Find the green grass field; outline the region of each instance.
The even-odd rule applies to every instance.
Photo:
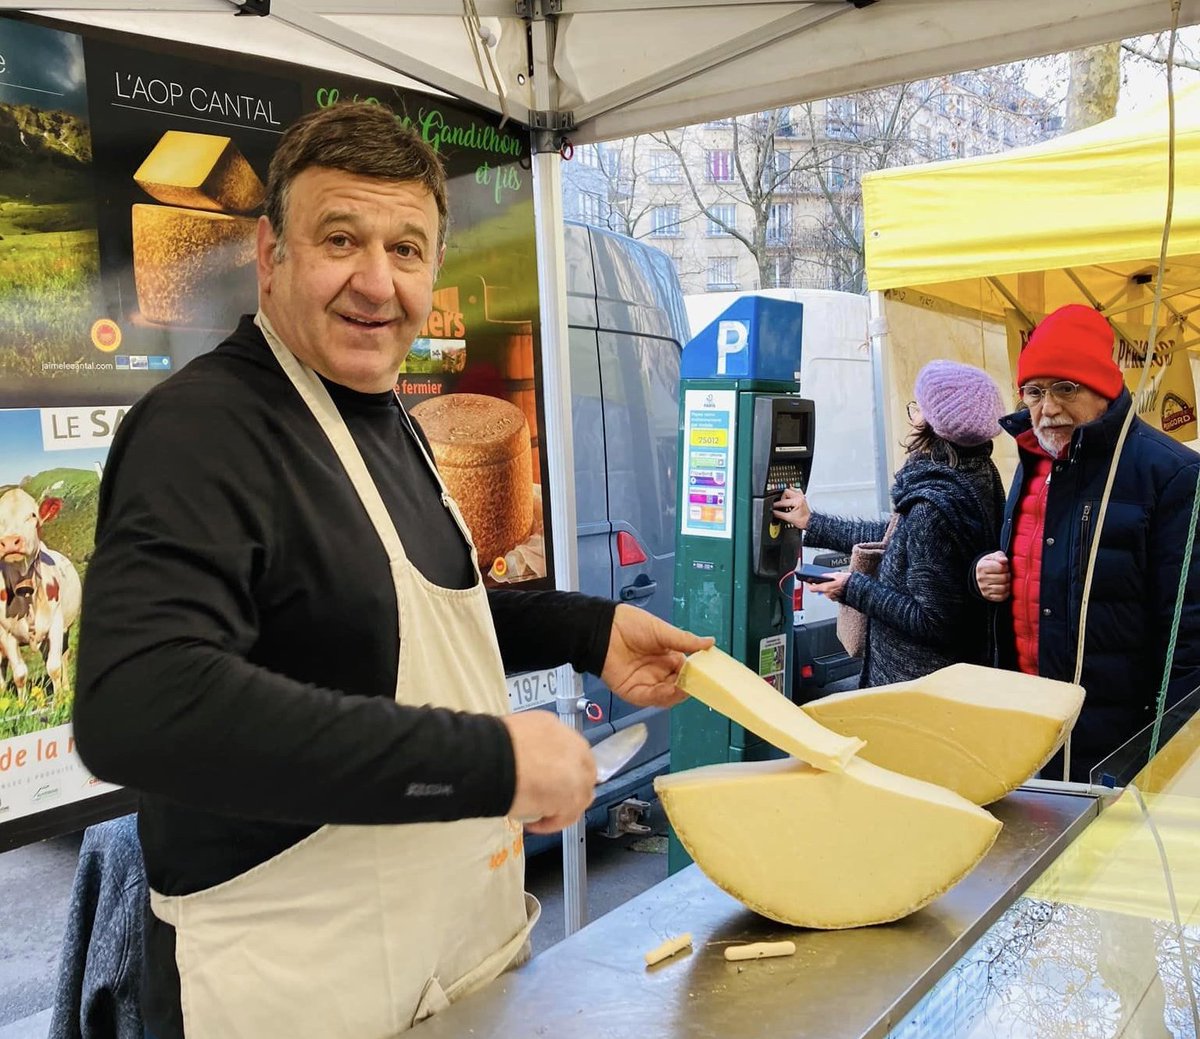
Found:
[[[50,377],[56,373],[43,371],[43,363],[51,361],[75,361],[95,352],[90,342],[90,327],[99,313],[98,255],[96,230],[78,230],[5,236],[0,242],[0,375]]]

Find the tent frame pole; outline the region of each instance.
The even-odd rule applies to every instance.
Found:
[[[545,132],[531,133],[536,245],[538,264],[542,385],[545,427],[540,438],[548,469],[555,587],[561,590],[577,590],[579,586],[571,397],[561,169],[562,157],[558,150],[548,150]],[[562,858],[565,937],[577,932],[587,921],[586,822],[584,818],[562,831]],[[553,66],[555,23],[551,18],[532,17],[529,26],[535,108],[543,112],[555,110],[558,100]],[[568,665],[560,669],[556,705],[562,722],[582,734],[584,701],[581,679]]]

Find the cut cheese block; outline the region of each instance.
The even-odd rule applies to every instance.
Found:
[[[677,684],[687,694],[788,753],[818,768],[840,771],[864,744],[861,739],[839,735],[813,721],[799,708],[753,671],[715,646],[688,656],[681,670]]]
[[[135,182],[154,199],[167,204],[216,211],[249,212],[262,204],[266,193],[263,184],[230,137],[173,130],[167,130],[134,175]]]
[[[244,309],[247,296],[253,309],[255,293],[254,266],[257,222],[252,218],[165,206],[137,204],[132,207],[133,265],[138,304],[142,317],[147,321],[175,326],[222,327],[229,322],[228,311],[232,301]]]
[[[495,560],[525,541],[533,527],[532,458],[529,428],[522,411],[508,401],[482,394],[453,393],[425,400],[411,408],[410,416],[420,424],[432,448],[435,462],[472,535],[481,568],[487,571]]]
[[[840,929],[892,921],[920,909],[954,885],[984,857],[1002,827],[993,816],[950,791],[896,774],[855,758],[840,772],[825,772],[791,760],[713,765],[657,778],[654,785],[679,840],[705,874],[722,889],[758,913],[785,924],[822,929]]]
[[[1085,691],[1078,685],[968,664],[957,664],[911,682],[836,694],[805,704],[802,709],[814,720],[836,732],[866,739],[861,757],[879,766],[949,788],[976,804],[988,804],[1006,795],[1036,773],[1062,745],[1080,713]]]

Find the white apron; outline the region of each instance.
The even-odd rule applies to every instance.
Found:
[[[446,823],[366,826],[328,825],[277,856],[222,884],[187,896],[150,895],[154,914],[174,927],[186,1039],[388,1039],[490,981],[528,955],[528,936],[541,909],[525,892],[522,827],[507,818],[489,818]],[[407,559],[399,537],[354,442],[320,379],[285,348],[261,313],[256,318],[274,354],[336,450],[387,552],[398,608],[400,641],[395,700],[498,715],[509,711],[503,669],[482,580],[469,589],[445,589],[427,581]],[[461,514],[438,477],[443,501],[469,541]]]

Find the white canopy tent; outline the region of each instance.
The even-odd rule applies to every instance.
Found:
[[[1170,0],[668,0],[125,0],[45,0],[35,6],[15,0],[0,0],[0,10],[24,10],[158,37],[258,54],[410,85],[418,83],[510,116],[520,124],[564,129],[576,143],[615,138],[1053,52],[1164,29],[1170,24]],[[1181,24],[1200,22],[1200,0],[1182,0]],[[267,14],[260,18],[230,19],[235,10]],[[477,19],[485,40],[468,26]]]
[[[0,11],[21,11],[73,22],[277,59],[455,96],[535,130],[533,163],[541,310],[543,383],[547,456],[557,587],[576,588],[575,521],[559,149],[563,138],[582,144],[736,115],[1163,30],[1171,23],[1171,0],[590,0],[124,0],[0,0]],[[565,835],[564,858],[568,934],[582,924],[582,832]],[[1200,23],[1200,0],[1181,0],[1180,24]],[[559,701],[566,720],[579,718],[574,696]],[[559,689],[572,689],[568,668]]]

